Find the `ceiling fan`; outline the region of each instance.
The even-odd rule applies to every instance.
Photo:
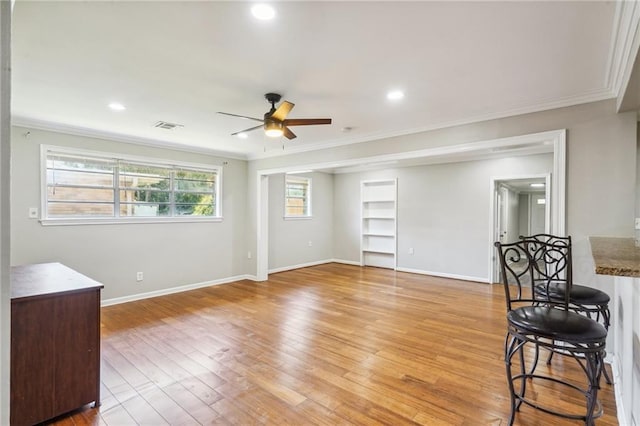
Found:
[[[314,125],[331,124],[332,118],[323,119],[310,118],[308,119],[288,119],[286,118],[294,106],[293,103],[286,101],[276,108],[275,104],[281,100],[281,95],[274,93],[268,93],[264,95],[266,99],[271,105],[271,109],[265,114],[263,119],[234,114],[223,112],[217,112],[220,114],[242,118],[261,122],[263,124],[237,132],[231,134],[233,136],[263,127],[267,136],[272,137],[278,137],[283,135],[290,140],[297,137],[289,128],[289,126]]]

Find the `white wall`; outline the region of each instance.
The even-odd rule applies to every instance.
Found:
[[[618,417],[621,425],[640,425],[640,279],[629,277],[615,277],[615,294],[612,298],[612,304],[618,305],[617,315],[612,316],[612,326],[609,331],[616,334],[615,345],[608,345],[607,351],[615,353],[617,358],[615,374],[616,398],[618,410]]]
[[[359,187],[361,180],[398,178],[398,207],[397,230],[398,268],[451,276],[487,282],[489,275],[488,265],[489,251],[494,249],[489,243],[491,229],[490,206],[491,177],[509,175],[543,174],[552,171],[552,154],[540,154],[514,158],[419,166],[359,173],[337,174],[334,178],[334,254],[336,258],[351,261],[359,261],[359,231],[360,227],[359,198]],[[408,254],[410,248],[414,249],[414,255]]]
[[[269,175],[269,270],[281,270],[300,265],[331,260],[333,256],[333,216],[334,212],[333,197],[333,175],[324,173],[308,173],[299,175],[312,178],[311,197],[312,217],[303,219],[284,219],[285,188],[284,188],[285,174]]]
[[[24,128],[14,127],[12,134],[12,170],[11,241],[12,261],[14,265],[55,261],[63,263],[104,284],[103,300],[168,289],[174,287],[245,275],[247,268],[245,223],[247,174],[245,161],[219,158],[202,154],[182,152]],[[217,165],[227,161],[222,173],[222,222],[53,226],[43,226],[36,220],[27,218],[28,207],[40,207],[40,144],[63,146],[163,159]],[[136,282],[136,271],[144,271],[144,281]]]

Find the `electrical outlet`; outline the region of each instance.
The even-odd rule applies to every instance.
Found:
[[[635,218],[635,228],[636,230],[640,230],[640,218]]]
[[[414,253],[414,248],[410,248],[409,247],[408,252],[409,255],[413,255]]]
[[[28,217],[33,219],[37,219],[38,217],[38,208],[36,207],[30,207],[28,211]]]
[[[144,277],[143,272],[137,272],[136,275],[136,281],[141,282],[139,281],[143,281]]]

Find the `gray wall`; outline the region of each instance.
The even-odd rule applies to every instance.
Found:
[[[247,272],[245,225],[247,170],[245,161],[219,158],[202,154],[182,152],[84,137],[14,127],[12,134],[12,163],[11,248],[13,265],[47,262],[60,262],[104,284],[103,300],[243,275]],[[222,178],[222,222],[51,226],[43,226],[36,220],[27,218],[28,207],[40,207],[40,144],[72,147],[162,159],[220,165],[224,162]],[[144,271],[144,281],[136,282],[136,271]]]
[[[637,131],[636,135],[637,141],[637,149],[636,170],[636,200],[635,217],[640,219],[640,121],[637,124]],[[637,230],[636,235],[640,237],[640,230]]]
[[[11,10],[13,2],[2,1],[0,5],[0,171],[1,175],[0,182],[0,425],[9,424],[9,405],[10,395],[9,384],[10,362],[10,266],[10,181],[9,173],[10,167],[10,118],[11,70],[10,63],[11,29]]]
[[[312,178],[311,191],[312,217],[301,219],[284,219],[284,188],[285,174],[277,174],[269,176],[269,270],[286,268],[310,263],[326,261],[333,259],[333,216],[334,212],[333,195],[333,175],[324,173],[308,173],[299,175]]]
[[[517,240],[519,236],[519,217],[518,213],[519,207],[519,203],[518,194],[513,190],[507,187],[508,193],[508,203],[507,207],[508,211],[507,236],[506,242],[512,242]],[[548,155],[548,168],[550,173],[552,166],[552,156]]]
[[[408,269],[487,281],[489,276],[488,264],[491,232],[490,207],[491,177],[510,175],[544,174],[552,170],[552,158],[551,153],[504,159],[474,161],[435,165],[418,166],[361,173],[337,174],[334,178],[334,258],[359,262],[360,200],[360,181],[367,180],[398,178],[398,198],[397,237],[398,269]],[[408,254],[410,248],[414,249],[414,255]],[[517,209],[510,214],[517,215]]]
[[[519,210],[518,208],[519,227],[518,229],[519,235],[529,235],[529,210],[530,212],[529,203],[529,193],[521,193],[518,195],[519,199]]]
[[[545,221],[546,206],[538,203],[538,199],[544,199],[546,195],[539,193],[532,193],[530,198],[531,202],[529,211],[530,217],[530,227],[531,225],[530,234],[534,235],[545,232]]]
[[[330,149],[251,161],[249,165],[248,210],[249,215],[248,246],[255,251],[256,241],[256,170],[294,166],[299,168],[310,164],[358,158],[480,141],[567,128],[567,233],[573,236],[576,280],[591,285],[602,282],[603,287],[612,284],[612,280],[604,278],[596,280],[588,240],[589,235],[633,236],[633,219],[635,210],[636,139],[636,112],[618,114],[615,110],[615,99],[470,124],[370,142],[343,146]],[[255,272],[255,263],[251,263],[250,270]],[[335,258],[341,258],[341,253],[335,253]]]

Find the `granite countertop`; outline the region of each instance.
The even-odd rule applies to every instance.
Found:
[[[605,275],[635,277],[640,277],[640,247],[636,246],[636,240],[632,238],[606,237],[589,237],[593,259],[595,263],[595,270],[596,274]]]

